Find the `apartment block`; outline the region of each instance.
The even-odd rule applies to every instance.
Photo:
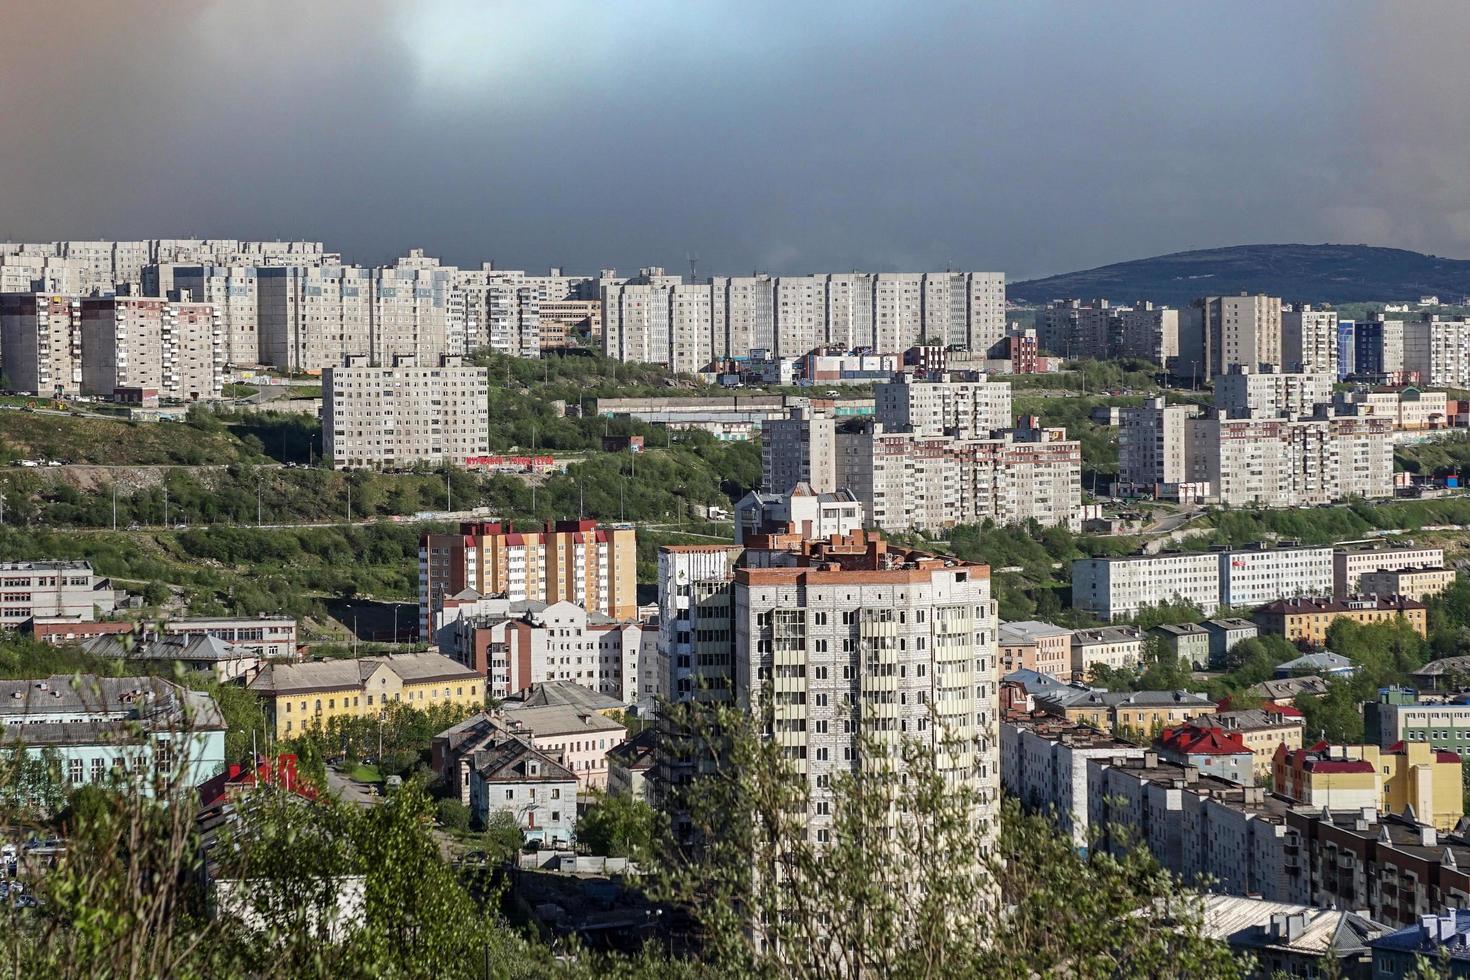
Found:
[[[1331,310],[1314,309],[1308,304],[1300,304],[1282,309],[1282,362],[1285,370],[1307,374],[1325,374],[1337,378],[1339,368],[1338,345],[1338,314]]]
[[[541,351],[565,349],[576,346],[583,340],[600,349],[602,333],[602,309],[600,300],[569,300],[541,301],[539,305],[539,324],[540,346]]]
[[[1470,388],[1470,319],[1463,317],[1447,317],[1433,316],[1423,321],[1409,321],[1402,324],[1403,346],[1403,370],[1406,377],[1416,377],[1419,384],[1438,387]]]
[[[837,458],[837,439],[835,419],[826,412],[794,407],[787,418],[765,420],[761,431],[762,489],[772,493],[782,493],[799,484],[805,484],[817,493],[830,493],[839,489]]]
[[[1406,380],[1404,368],[1405,354],[1405,325],[1403,320],[1386,318],[1382,313],[1375,313],[1365,320],[1356,321],[1354,332],[1354,359],[1355,375],[1376,378],[1389,382]]]
[[[1244,367],[1255,371],[1263,365],[1282,366],[1282,307],[1280,298],[1244,294],[1237,296],[1204,298],[1195,302],[1201,311],[1206,377],[1212,377],[1228,373],[1231,367]]]
[[[1196,719],[1177,726],[1164,729],[1153,742],[1161,760],[1194,768],[1202,775],[1213,776],[1238,785],[1254,785],[1253,753],[1238,734]]]
[[[1263,546],[1235,549],[1220,554],[1221,605],[1234,608],[1253,607],[1285,597],[1304,596],[1330,597],[1333,593],[1333,549],[1329,547],[1294,547],[1289,546]]]
[[[937,380],[916,380],[910,375],[903,375],[897,380],[874,386],[874,417],[886,430],[906,432],[924,436],[947,436],[953,438],[989,438],[994,431],[1008,429],[1013,425],[1011,410],[1011,387],[1009,383],[984,380],[972,382],[952,381],[944,374]]]
[[[12,561],[0,563],[0,620],[0,627],[15,629],[32,617],[74,617],[89,622],[99,613],[108,614],[115,609],[117,596],[109,580],[96,575],[88,561]]]
[[[1276,633],[1293,642],[1302,641],[1319,646],[1325,643],[1330,626],[1340,618],[1362,624],[1375,624],[1403,620],[1423,637],[1427,632],[1426,606],[1422,603],[1399,596],[1349,596],[1337,598],[1299,598],[1281,599],[1258,608],[1252,616],[1262,630]]]
[[[1076,722],[1085,723],[1101,730],[1124,733],[1143,738],[1213,711],[1215,705],[1204,695],[1186,691],[1115,691],[1097,690],[1073,685],[1067,688],[1035,696],[1037,710]]]
[[[865,508],[852,492],[844,489],[831,493],[817,493],[805,484],[796,484],[789,492],[773,494],[751,491],[735,505],[735,533],[737,545],[750,536],[794,532],[810,539],[819,539],[837,535],[846,535],[865,527]]]
[[[1106,620],[1131,618],[1146,606],[1171,602],[1191,603],[1209,616],[1220,606],[1219,556],[1215,553],[1163,553],[1165,554],[1081,559],[1072,562],[1072,606]]]
[[[421,538],[419,553],[419,636],[426,640],[431,636],[435,613],[468,589],[470,599],[501,594],[511,601],[538,600],[549,604],[566,601],[621,621],[637,620],[636,575],[636,530],[630,526],[602,526],[595,520],[552,521],[533,530],[521,530],[500,522],[462,524],[458,534],[426,534]]]
[[[1437,595],[1453,585],[1456,579],[1456,569],[1440,567],[1406,567],[1398,569],[1365,573],[1360,580],[1360,592],[1370,595],[1399,595],[1422,602],[1429,596]]]
[[[419,462],[464,465],[467,459],[489,453],[488,369],[464,366],[458,357],[440,356],[435,366],[419,367],[413,357],[396,357],[391,367],[368,366],[363,358],[354,358],[346,365],[323,370],[323,452],[335,468],[393,468],[409,466]]]
[[[1230,418],[1295,418],[1314,415],[1317,406],[1332,404],[1334,375],[1326,373],[1312,374],[1259,371],[1234,366],[1230,371],[1215,378],[1214,404],[1217,410],[1226,412]]]
[[[166,297],[177,291],[187,291],[193,300],[210,304],[218,315],[222,334],[223,357],[228,365],[247,366],[260,364],[258,289],[256,267],[248,265],[223,266],[163,264],[146,266],[143,271],[142,292],[145,296]]]
[[[1335,393],[1334,408],[1338,415],[1373,416],[1392,420],[1394,429],[1401,432],[1443,429],[1451,424],[1448,394],[1443,391],[1427,391],[1411,385],[1374,387],[1362,386],[1350,391]]]
[[[1288,750],[1300,749],[1303,745],[1304,723],[1302,713],[1293,706],[1266,703],[1260,709],[1232,710],[1201,716],[1193,720],[1192,724],[1218,728],[1239,738],[1253,756],[1251,764],[1254,778],[1258,780],[1269,778],[1272,773],[1277,749],[1283,746]]]
[[[1377,700],[1365,702],[1363,706],[1365,741],[1385,749],[1399,742],[1426,744],[1435,749],[1470,755],[1470,705],[1451,701],[1420,701],[1415,689],[1391,687],[1379,690]]]
[[[1119,433],[1120,481],[1128,486],[1153,490],[1164,484],[1175,485],[1188,482],[1186,421],[1200,414],[1200,407],[1192,404],[1168,405],[1163,397],[1148,400],[1142,407],[1122,409]]]
[[[1444,563],[1444,549],[1412,547],[1393,548],[1389,547],[1370,547],[1366,548],[1344,548],[1335,550],[1333,556],[1333,592],[1339,596],[1363,593],[1362,578],[1366,573],[1420,567],[1442,567]]]
[[[1196,767],[1163,761],[1152,751],[1139,758],[1113,760],[1089,759],[1087,763],[1089,823],[1101,832],[1093,846],[1118,856],[1133,847],[1146,847],[1162,866],[1189,883],[1208,883],[1213,891],[1235,895],[1256,895],[1275,901],[1298,901],[1299,885],[1295,855],[1300,837],[1287,824],[1290,807],[1254,786],[1244,786],[1199,772]]]
[[[82,298],[80,306],[82,393],[109,398],[120,388],[155,389],[161,398],[179,400],[217,399],[223,390],[223,363],[222,330],[212,306],[180,299],[117,296]]]
[[[14,391],[45,396],[74,396],[80,392],[82,382],[81,299],[74,295],[23,292],[19,293],[0,293],[0,359],[8,387]]]
[[[1357,496],[1371,499],[1393,495],[1392,447],[1389,439],[1393,423],[1387,419],[1333,416],[1320,407],[1315,417],[1298,419],[1229,419],[1223,412],[1187,421],[1190,480],[1209,484],[1209,500],[1231,506],[1293,507],[1329,503]]]
[[[1055,301],[1038,311],[1037,330],[1039,345],[1055,355],[1068,358],[1143,358],[1164,366],[1176,360],[1179,355],[1179,311],[1168,307],[1155,307],[1152,303],[1140,302],[1131,307],[1115,306],[1101,299],[1087,303],[1072,299]]]
[[[798,277],[719,277],[688,283],[654,266],[627,280],[604,283],[602,299],[604,353],[619,360],[663,363],[676,370],[700,371],[714,358],[744,356],[761,348],[779,357],[800,356],[819,346],[865,347],[885,354],[905,350],[923,338],[983,351],[1004,334],[1004,277],[997,273],[860,273]]]
[[[1095,668],[1102,666],[1118,670],[1136,667],[1141,663],[1144,639],[1142,633],[1133,626],[1080,629],[1074,632],[1070,639],[1070,675],[1072,679],[1084,680],[1090,677]]]
[[[1141,758],[1146,750],[1137,744],[1124,741],[1086,725],[1048,716],[1005,718],[1000,723],[1001,782],[1004,789],[1019,800],[1027,810],[1050,815],[1060,831],[1071,836],[1074,846],[1080,849],[1089,847],[1090,836],[1087,764],[1090,759],[1106,760]]]
[[[1072,643],[1073,631],[1047,623],[1034,621],[1016,621],[999,624],[999,670],[1002,677],[1018,670],[1030,670],[1065,681],[1072,677]]]
[[[1210,665],[1209,649],[1210,633],[1201,626],[1193,623],[1181,624],[1161,624],[1152,628],[1148,632],[1150,636],[1158,637],[1168,654],[1176,658],[1184,658],[1197,669],[1207,669]]]
[[[658,555],[658,638],[657,647],[659,696],[670,701],[710,700],[727,701],[732,698],[734,633],[733,584],[735,567],[743,549],[737,545],[682,545],[660,547]]]
[[[938,771],[978,792],[976,817],[992,835],[997,827],[1000,777],[996,693],[996,607],[991,597],[988,567],[889,547],[882,538],[859,533],[844,539],[803,543],[791,566],[737,568],[734,573],[735,703],[741,709],[767,719],[771,736],[809,787],[807,826],[814,844],[826,844],[833,833],[831,778],[859,767],[872,772],[886,765],[900,766],[899,745],[917,740],[935,751]],[[876,742],[878,757],[868,754]]]
[[[269,659],[296,658],[299,654],[297,643],[297,623],[291,617],[211,617],[175,618],[159,623],[157,633],[164,638],[188,638],[203,636],[215,638],[243,651],[249,651],[260,657]]]
[[[876,421],[837,433],[837,484],[853,490],[877,527],[893,531],[947,527],[990,519],[1006,525],[1034,520],[1045,526],[1062,524],[1079,529],[1081,453],[1079,442],[1068,440],[1064,429],[1017,429],[990,439],[958,439],[920,436],[903,432],[889,433]]]
[[[1460,755],[1448,750],[1438,750],[1422,742],[1399,742],[1385,749],[1375,745],[1318,745],[1292,750],[1283,745],[1278,748],[1273,761],[1273,787],[1278,794],[1320,810],[1380,809],[1386,812],[1412,812],[1419,821],[1440,830],[1454,830],[1464,816],[1462,767]]]

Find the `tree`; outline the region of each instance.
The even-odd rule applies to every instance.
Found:
[[[515,855],[524,844],[524,834],[517,824],[514,815],[507,811],[499,810],[490,815],[482,834],[482,845],[488,857],[495,862],[507,860]]]
[[[463,831],[468,829],[470,824],[470,811],[460,800],[446,798],[438,801],[435,806],[435,816],[439,824],[447,829],[455,831]]]
[[[620,794],[598,794],[579,816],[576,831],[577,841],[598,855],[644,860],[650,855],[658,827],[658,813],[642,799]]]

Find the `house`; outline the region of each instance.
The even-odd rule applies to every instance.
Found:
[[[1382,980],[1405,980],[1426,975],[1420,963],[1436,971],[1433,975],[1447,977],[1470,977],[1470,909],[1445,908],[1442,913],[1421,915],[1418,922],[1378,938],[1369,943],[1372,952],[1373,976]]]
[[[608,792],[653,802],[653,785],[647,778],[654,767],[658,738],[655,730],[649,727],[632,738],[608,751]]]
[[[1211,633],[1202,626],[1191,623],[1183,624],[1165,624],[1149,629],[1149,635],[1159,637],[1170,654],[1175,657],[1184,657],[1197,669],[1206,669],[1211,666],[1210,651]]]
[[[1230,616],[1229,619],[1206,620],[1200,624],[1210,636],[1210,669],[1219,669],[1225,665],[1225,655],[1239,642],[1255,638],[1260,631],[1251,620],[1234,619]]]
[[[573,842],[577,815],[578,778],[570,769],[520,739],[508,739],[495,746],[475,753],[470,764],[470,808],[472,820],[480,827],[488,826],[493,815],[503,812],[511,814],[526,840],[556,847],[566,847]]]
[[[283,753],[272,759],[263,755],[257,756],[254,766],[249,768],[237,763],[231,763],[227,769],[198,786],[201,810],[216,806],[228,799],[236,799],[260,787],[268,786],[278,788],[307,800],[315,800],[318,794],[314,786],[298,777],[296,754]]]
[[[1142,661],[1143,635],[1136,627],[1127,626],[1077,630],[1071,637],[1071,676],[1077,680],[1087,680],[1097,666],[1104,666],[1114,669],[1125,669],[1137,667]]]
[[[1261,698],[1266,702],[1278,705],[1290,705],[1299,696],[1321,697],[1327,693],[1327,684],[1320,676],[1309,675],[1279,679],[1270,679],[1247,688],[1247,694]]]
[[[606,789],[608,782],[608,752],[626,741],[626,727],[620,723],[583,707],[560,705],[519,706],[507,700],[495,717],[504,732],[527,741],[537,749],[574,772],[583,790]]]
[[[1347,980],[1371,980],[1371,941],[1390,932],[1390,927],[1356,912],[1314,907],[1236,895],[1208,894],[1203,897],[1203,935],[1229,945],[1236,954],[1256,960],[1252,978],[1337,976]]]
[[[1280,679],[1304,675],[1310,675],[1328,678],[1345,678],[1353,676],[1358,669],[1357,665],[1347,658],[1330,651],[1322,651],[1308,654],[1277,665],[1275,669],[1275,678]]]
[[[1409,675],[1420,690],[1441,691],[1456,691],[1470,685],[1470,656],[1458,656],[1433,660]]]
[[[1000,624],[997,633],[1000,669],[1004,675],[1019,670],[1031,670],[1065,681],[1072,676],[1072,630],[1037,621],[1018,621]]]
[[[1258,627],[1248,620],[1239,618],[1219,618],[1206,621],[1200,625],[1209,635],[1209,665],[1213,670],[1223,667],[1225,656],[1235,645],[1244,640],[1255,638],[1258,634]]]
[[[1191,766],[1200,771],[1240,785],[1254,785],[1254,755],[1237,733],[1227,731],[1217,726],[1209,726],[1194,721],[1164,729],[1155,743],[1160,759],[1177,764]]]
[[[378,717],[394,702],[421,709],[444,705],[462,708],[483,707],[485,695],[483,675],[437,653],[416,653],[302,663],[269,663],[247,687],[261,697],[266,718],[277,739],[290,739],[307,731],[324,730],[333,718]]]
[[[1034,698],[1038,710],[1107,731],[1151,734],[1214,711],[1214,703],[1202,695],[1184,691],[1161,691],[1117,692],[1069,689]]]
[[[1043,695],[1093,690],[1080,683],[1066,683],[1051,674],[1028,669],[1021,669],[1005,674],[1001,679],[999,687],[999,712],[1003,717],[1011,713],[1030,714],[1036,709],[1035,698]]]
[[[97,636],[80,644],[87,653],[101,658],[151,661],[164,664],[177,663],[187,670],[211,675],[221,683],[252,677],[263,662],[257,649],[239,647],[208,634],[177,635],[160,638],[140,638],[133,634]]]
[[[1274,756],[1279,744],[1293,750],[1302,746],[1304,726],[1302,713],[1292,705],[1280,705],[1267,701],[1261,709],[1227,710],[1193,719],[1192,724],[1219,727],[1238,736],[1253,753],[1253,771],[1257,779],[1269,778],[1272,772]],[[1222,709],[1227,702],[1221,702]]]

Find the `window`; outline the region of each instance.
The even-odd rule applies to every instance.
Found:
[[[83,782],[83,763],[81,759],[71,759],[68,763],[68,781],[73,785],[77,785]]]
[[[514,791],[510,789],[505,790],[505,798],[509,801],[514,799]]]

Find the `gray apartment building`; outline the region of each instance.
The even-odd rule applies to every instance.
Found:
[[[14,561],[0,563],[0,626],[13,630],[32,617],[74,617],[90,622],[97,613],[111,613],[116,607],[116,593],[107,579],[97,576],[88,561]]]
[[[356,359],[342,367],[328,367],[323,373],[323,418],[324,452],[335,468],[402,467],[418,463],[466,465],[468,459],[488,454],[488,369],[463,366],[460,357],[440,356],[434,366],[419,367],[413,358],[397,357],[391,367],[373,367]]]

